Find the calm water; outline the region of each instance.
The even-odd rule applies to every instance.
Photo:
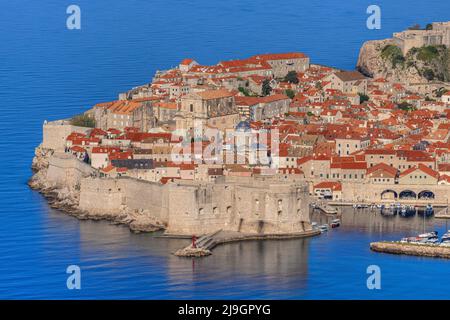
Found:
[[[382,10],[382,29],[374,31],[365,29],[366,9],[372,1],[351,0],[345,1],[245,1],[181,0],[75,1],[82,9],[82,31],[70,31],[65,28],[67,2],[56,0],[34,1],[15,0],[0,5],[0,99],[1,103],[0,176],[0,298],[293,298],[450,298],[450,261],[375,254],[368,250],[369,241],[381,239],[393,239],[422,230],[421,219],[383,219],[378,215],[350,211],[343,216],[343,228],[314,239],[239,243],[218,247],[210,257],[200,260],[180,259],[168,253],[184,245],[186,241],[158,239],[150,235],[133,235],[125,228],[101,222],[79,221],[49,208],[41,196],[26,187],[34,147],[40,143],[42,121],[67,117],[85,110],[95,103],[115,98],[118,93],[150,80],[156,70],[174,66],[184,57],[191,57],[204,64],[266,52],[302,51],[310,55],[314,62],[350,69],[354,67],[360,45],[365,40],[389,37],[393,33],[415,23],[449,20],[450,4],[446,1],[377,1]],[[366,289],[366,267],[375,263],[382,268],[382,290],[375,292]],[[73,263],[82,268],[82,290],[67,291],[65,268]],[[445,227],[428,219],[429,228],[444,231]]]

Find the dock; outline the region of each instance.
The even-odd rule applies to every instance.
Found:
[[[386,253],[402,255],[408,255],[429,257],[442,258],[450,259],[450,247],[442,246],[438,245],[424,244],[411,243],[389,242],[375,242],[370,244],[370,250],[377,252]]]
[[[189,257],[199,257],[211,255],[213,250],[217,245],[234,242],[250,240],[279,239],[292,239],[310,237],[320,235],[320,230],[311,230],[295,233],[273,234],[253,234],[230,231],[219,230],[209,234],[203,235],[197,239],[195,247],[191,244],[184,248],[178,250],[174,253],[176,256]]]
[[[449,207],[446,207],[444,208],[435,214],[435,218],[440,219],[450,219],[450,214],[448,208]]]
[[[339,212],[338,211],[337,208],[333,207],[329,205],[323,204],[316,204],[314,208],[315,209],[319,210],[326,214],[335,215]]]

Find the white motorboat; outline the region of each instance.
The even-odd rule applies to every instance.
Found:
[[[340,226],[341,222],[340,219],[336,219],[332,220],[330,224],[332,228],[336,228]]]

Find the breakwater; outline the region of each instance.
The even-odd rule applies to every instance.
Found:
[[[450,259],[450,247],[436,245],[416,244],[411,243],[389,242],[374,242],[370,244],[371,250],[377,252],[394,254],[433,257]]]

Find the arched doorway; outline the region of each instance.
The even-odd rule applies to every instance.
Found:
[[[417,199],[417,196],[415,192],[410,190],[405,190],[399,193],[399,199],[408,200],[408,199],[412,200]]]
[[[397,199],[398,197],[398,193],[393,190],[387,189],[389,190],[384,190],[381,194],[381,199],[384,200],[390,200]]]
[[[431,199],[435,199],[435,195],[432,191],[428,190],[425,190],[421,191],[418,195],[418,199],[424,199],[422,200]]]

